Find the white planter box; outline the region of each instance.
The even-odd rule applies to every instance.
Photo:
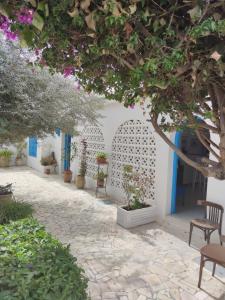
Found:
[[[119,206],[117,209],[117,223],[123,227],[126,228],[130,228],[156,221],[156,210],[154,206],[150,206],[145,208],[128,211]]]

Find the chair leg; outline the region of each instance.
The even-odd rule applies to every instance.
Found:
[[[216,267],[216,263],[213,263],[213,267],[212,276],[216,275],[215,274]]]
[[[218,232],[219,236],[220,245],[223,246],[223,245],[221,237],[222,233],[221,235],[221,230],[219,228]]]
[[[189,238],[189,247],[191,243],[192,234],[193,230],[193,225],[194,224],[190,223],[190,227]]]
[[[198,288],[200,288],[201,287],[202,273],[204,265],[204,257],[205,256],[201,255],[200,267],[199,271],[199,275]]]
[[[206,242],[207,238],[207,232],[208,231],[204,230],[204,239]]]
[[[207,244],[211,243],[210,242],[210,240],[211,234],[213,232],[207,231],[207,232]]]

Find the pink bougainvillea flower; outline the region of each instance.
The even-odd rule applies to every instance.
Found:
[[[129,108],[134,109],[135,108],[135,104],[133,103],[129,105]]]
[[[23,8],[19,10],[16,15],[17,15],[17,19],[19,23],[24,24],[32,24],[34,12],[33,9]]]
[[[9,30],[10,24],[9,19],[6,17],[2,15],[0,15],[0,30],[2,30],[4,32]]]
[[[18,39],[18,34],[14,32],[9,31],[5,31],[6,40],[7,39],[11,41],[14,41]]]
[[[69,66],[64,69],[64,73],[63,74],[65,78],[70,76],[74,74],[74,67],[70,66]]]
[[[10,28],[10,23],[11,23],[9,19],[6,17],[2,15],[0,15],[0,29],[4,34],[6,38],[7,39],[11,41],[15,41],[18,37],[17,33],[16,32],[12,32]]]

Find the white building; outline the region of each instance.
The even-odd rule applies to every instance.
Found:
[[[109,166],[107,182],[107,193],[113,199],[119,200],[124,197],[121,184],[122,180],[122,166],[126,164],[131,164],[136,170],[144,173],[153,179],[149,190],[148,201],[156,206],[158,217],[162,218],[169,214],[179,212],[191,212],[195,211],[193,215],[195,218],[198,211],[195,206],[197,200],[205,199],[222,204],[225,208],[225,200],[223,196],[225,189],[225,183],[214,179],[209,178],[208,181],[196,171],[180,161],[170,148],[166,144],[154,131],[150,123],[146,121],[140,108],[130,109],[124,108],[121,104],[109,101],[101,112],[102,118],[100,118],[98,124],[83,124],[80,129],[81,134],[73,140],[79,148],[81,138],[85,138],[87,142],[87,165],[86,188],[95,188],[96,183],[93,178],[97,171],[96,156],[97,152],[102,151],[108,153]],[[40,163],[41,158],[53,152],[58,163],[57,172],[61,175],[69,163],[64,158],[64,150],[68,140],[67,135],[57,130],[54,136],[50,136],[41,141],[28,141],[28,166],[37,170],[43,172],[43,167]],[[175,143],[184,149],[189,156],[197,156],[202,154],[203,149],[196,137],[186,132],[182,133],[173,133],[170,137]],[[70,162],[70,168],[74,177],[77,173],[79,168],[79,154],[74,160]],[[224,217],[223,228],[223,232],[225,232],[225,219]]]

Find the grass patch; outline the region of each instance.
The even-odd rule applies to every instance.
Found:
[[[0,300],[84,300],[88,299],[86,291],[87,287],[87,280],[82,269],[76,265],[76,259],[69,253],[69,248],[64,246],[45,231],[44,227],[35,220],[31,218],[25,219],[0,226]]]
[[[32,215],[33,211],[31,204],[25,202],[21,202],[11,201],[13,202],[1,203],[0,204],[0,224],[5,224],[10,222],[11,221],[15,221],[21,219],[26,218]]]

